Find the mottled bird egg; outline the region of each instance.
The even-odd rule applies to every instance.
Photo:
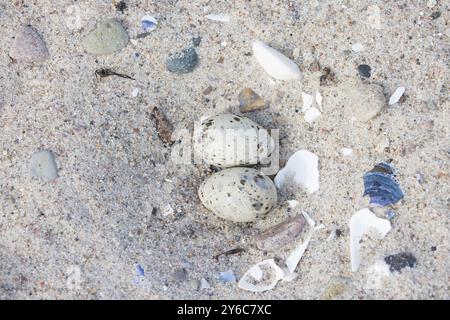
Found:
[[[277,201],[277,192],[274,184],[270,178],[261,174],[256,169],[241,167],[229,168],[213,174],[203,182],[198,191],[200,199],[204,206],[210,210],[219,217],[236,222],[251,222],[266,215],[275,205]]]
[[[267,130],[248,118],[232,114],[223,114],[210,117],[204,120],[194,133],[194,148],[197,159],[201,160],[208,165],[212,165],[224,168],[243,165],[268,164],[270,160],[271,153],[274,147],[274,142]]]

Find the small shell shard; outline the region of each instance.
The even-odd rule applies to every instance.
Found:
[[[255,292],[261,292],[273,289],[280,280],[284,278],[284,273],[282,269],[276,265],[273,259],[267,259],[256,264],[249,269],[238,282],[238,287],[244,290]]]
[[[308,234],[305,241],[298,245],[289,255],[285,262],[287,269],[285,273],[285,277],[286,281],[290,281],[295,274],[295,270],[302,257],[306,250],[313,235],[315,231],[322,229],[325,226],[321,225],[316,227],[316,223],[314,221],[306,212],[302,212],[303,216],[308,223],[311,229]]]
[[[385,206],[396,203],[401,200],[404,196],[399,184],[395,179],[393,168],[388,163],[379,163],[371,170],[364,175],[364,192],[363,196],[370,195],[370,204],[374,206],[384,207]]]
[[[307,123],[311,123],[313,122],[321,116],[321,112],[315,107],[312,107],[307,110],[306,111],[304,115],[304,119]]]
[[[376,234],[379,239],[384,238],[387,233],[391,230],[391,225],[388,220],[379,218],[375,216],[375,214],[365,207],[364,209],[360,210],[353,215],[350,220],[349,227],[350,225],[350,246],[351,264],[351,268],[352,272],[356,272],[359,268],[361,260],[360,253],[360,241],[364,234],[366,234],[371,228],[378,232]]]
[[[224,283],[231,282],[236,282],[236,278],[234,272],[231,270],[227,270],[229,271],[221,272],[219,276],[219,281]]]
[[[396,90],[392,95],[389,100],[389,105],[392,105],[400,101],[400,100],[404,93],[406,89],[405,87],[400,87],[396,89]]]
[[[289,159],[285,167],[279,171],[274,180],[275,184],[280,189],[291,176],[293,178],[293,182],[304,187],[308,193],[313,193],[319,189],[319,180],[318,161],[318,157],[314,154],[306,150],[300,150],[293,154]]]
[[[272,48],[266,44],[258,40],[253,42],[253,53],[256,59],[263,69],[271,76],[276,79],[281,80],[286,80],[301,79],[301,73],[299,67],[291,60],[278,51]]]
[[[214,21],[226,23],[230,22],[230,16],[223,14],[209,14],[205,16],[206,19]]]

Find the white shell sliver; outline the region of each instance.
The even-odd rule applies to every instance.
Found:
[[[293,182],[304,187],[308,193],[313,193],[319,189],[318,157],[309,151],[305,150],[299,150],[290,157],[285,167],[279,171],[274,180],[276,187],[281,188],[288,179],[292,178]]]
[[[351,266],[352,272],[356,272],[359,268],[361,260],[360,253],[360,241],[364,234],[366,234],[370,229],[374,229],[377,233],[376,234],[379,239],[384,238],[387,233],[391,230],[391,225],[389,220],[384,219],[376,217],[376,215],[368,209],[364,208],[355,213],[351,218],[349,223],[350,227],[350,244]]]
[[[273,289],[276,285],[284,276],[283,270],[275,264],[274,259],[267,259],[256,264],[251,267],[241,278],[238,283],[238,287],[242,289],[254,292],[261,292]],[[272,272],[267,276],[269,276],[267,281],[262,281],[265,272],[260,267],[265,267],[264,269],[269,268]]]
[[[257,40],[253,42],[253,53],[256,59],[263,69],[271,76],[276,79],[281,80],[287,80],[300,79],[302,75],[298,66],[291,60],[278,51],[272,48],[266,44],[261,41]]]
[[[392,105],[398,102],[403,95],[406,89],[405,87],[400,87],[396,89],[396,90],[391,96],[389,100],[389,105]]]

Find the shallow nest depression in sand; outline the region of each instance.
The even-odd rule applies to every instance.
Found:
[[[444,1],[205,1],[129,1],[117,10],[115,1],[16,1],[0,2],[1,49],[0,56],[0,299],[40,298],[105,298],[312,299],[320,298],[449,299],[449,189],[448,44],[450,33],[448,6]],[[176,165],[170,162],[171,147],[159,137],[152,110],[156,106],[174,127],[191,129],[201,116],[231,112],[239,114],[238,94],[245,88],[251,88],[267,102],[268,108],[244,114],[264,127],[280,129],[280,163],[284,165],[294,152],[305,148],[319,157],[320,189],[311,195],[300,189],[279,191],[277,206],[265,218],[249,225],[222,220],[201,206],[196,190],[210,173],[204,165]],[[239,289],[236,283],[222,283],[218,275],[231,269],[238,280],[252,265],[272,257],[281,265],[294,244],[271,253],[257,249],[253,240],[260,232],[303,210],[326,228],[316,231],[297,269],[298,277],[290,282],[280,281],[274,289],[257,294]],[[405,197],[393,207],[392,229],[382,240],[367,236],[361,245],[362,262],[358,272],[351,272],[349,246],[349,220],[355,212],[368,206],[362,176],[377,164],[391,159]],[[98,23],[110,18],[119,20],[132,40],[119,52],[98,56],[86,53],[80,41]],[[252,55],[252,42],[258,38],[296,62],[304,76],[298,81],[273,81]],[[351,121],[361,106],[361,95],[349,93],[363,83],[379,84],[387,100],[399,86],[407,89],[400,102],[384,106],[377,116],[359,125]],[[45,40],[49,56],[43,63],[31,64],[13,59],[10,52],[22,24],[31,24]],[[401,252],[413,253],[417,264],[382,278],[380,283],[370,283],[374,261]],[[59,177],[48,182],[32,177],[29,159],[39,150],[50,150],[55,158]],[[193,37],[199,63],[192,72],[180,74],[167,71],[166,58],[193,45]],[[302,92],[322,95],[322,115],[312,123],[304,121]],[[149,14],[157,19],[157,27],[142,36],[141,17]],[[94,71],[105,67],[134,79],[105,75]],[[229,21],[214,21],[204,17],[209,14],[229,15]],[[245,251],[213,258],[218,253],[241,246]],[[371,67],[370,78],[362,78],[359,68],[363,64]],[[290,210],[286,200],[298,200],[298,205]],[[352,148],[351,155],[344,156],[341,148]],[[373,211],[384,219],[385,211]]]

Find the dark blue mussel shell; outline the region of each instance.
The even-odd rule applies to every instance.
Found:
[[[393,169],[388,163],[379,163],[370,171],[364,174],[363,178],[364,180],[364,196],[369,195],[370,199],[370,204],[381,207],[396,203],[401,200],[404,196],[403,192],[395,178]]]

